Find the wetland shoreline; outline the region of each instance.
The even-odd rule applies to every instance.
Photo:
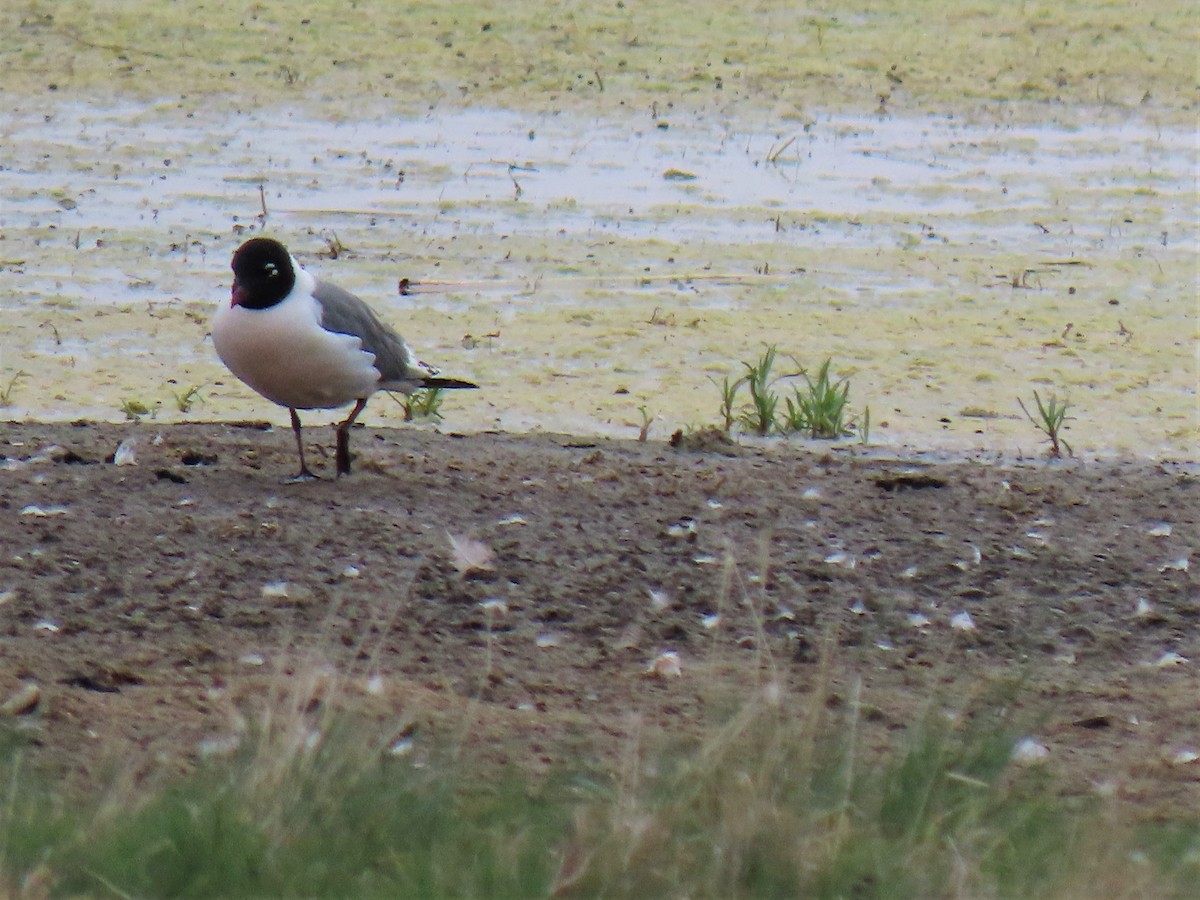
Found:
[[[547,774],[581,762],[637,782],[641,748],[706,739],[765,688],[802,710],[817,697],[833,718],[852,709],[866,763],[912,744],[926,716],[965,722],[993,694],[1012,691],[1006,722],[1043,750],[1047,789],[1121,824],[1166,821],[1191,843],[1200,806],[1196,534],[1200,534],[1195,277],[1195,15],[1186,4],[845,3],[796,15],[794,4],[412,4],[266,1],[219,16],[204,4],[19,2],[1,8],[0,333],[0,560],[0,725],[18,742],[17,769],[51,775],[63,798],[134,798],[231,751],[288,696],[305,728],[343,719],[372,734],[398,728],[417,762],[456,741],[478,772]],[[403,414],[381,397],[369,407],[352,478],[284,487],[295,454],[285,418],[222,371],[206,336],[212,306],[228,292],[228,256],[251,230],[283,238],[305,265],[368,299],[432,363],[486,387],[445,407],[445,429],[391,428]],[[673,450],[665,436],[716,422],[721,378],[740,375],[770,342],[813,369],[827,357],[852,386],[851,407],[871,407],[874,446],[866,451],[780,441]],[[1016,404],[1036,390],[1072,402],[1068,436],[1081,459],[1051,462]],[[331,437],[315,415],[305,433],[321,468]],[[649,675],[667,652],[678,654],[679,677]],[[26,873],[36,887],[46,873],[40,848]],[[432,288],[402,296],[401,278]]]
[[[424,721],[433,740],[473,703],[488,711],[475,748],[496,759],[565,763],[584,734],[588,754],[615,755],[631,709],[670,733],[703,730],[709,692],[764,677],[762,658],[798,699],[811,689],[825,642],[838,686],[863,678],[868,701],[890,711],[869,728],[881,740],[936,694],[949,704],[1021,673],[1020,716],[1052,750],[1050,765],[1072,792],[1110,784],[1137,809],[1195,809],[1200,783],[1193,766],[1171,764],[1199,735],[1192,660],[1200,658],[1194,536],[1200,532],[1200,477],[1187,465],[1126,461],[1049,465],[859,459],[785,444],[712,453],[675,450],[663,444],[551,435],[444,435],[407,429],[363,429],[355,437],[356,473],[341,480],[282,486],[296,460],[288,431],[225,425],[6,424],[0,428],[0,596],[4,698],[31,682],[41,689],[34,759],[89,784],[115,751],[138,768],[189,767],[235,714],[253,716],[286,674],[321,666],[342,686],[340,711],[382,721],[402,710]],[[476,679],[486,605],[505,610],[491,638],[494,671],[482,696]],[[648,661],[668,649],[683,657],[683,678],[646,678]],[[465,574],[449,536],[487,548],[482,568]],[[307,433],[319,472],[330,467],[323,428]],[[132,437],[132,465],[105,462]],[[388,686],[382,695],[362,691],[361,682],[378,675]],[[1112,725],[1096,732],[1071,723],[1097,715]],[[757,639],[752,610],[767,618]]]

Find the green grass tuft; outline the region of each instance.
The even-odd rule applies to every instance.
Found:
[[[869,412],[865,412],[858,424],[849,414],[849,378],[834,380],[830,373],[832,360],[827,358],[814,377],[801,367],[798,372],[773,376],[778,349],[772,344],[756,362],[742,362],[746,373],[736,381],[727,376],[719,383],[713,380],[721,395],[719,413],[723,430],[728,434],[736,423],[746,432],[757,436],[804,434],[814,439],[836,439],[853,435],[857,429],[861,443],[867,443],[869,432]],[[792,396],[783,398],[783,406],[775,386],[782,379],[802,377],[806,385],[794,389]],[[749,403],[739,406],[738,399],[743,386],[749,390]]]
[[[173,397],[177,410],[181,413],[188,414],[196,403],[203,403],[204,400],[200,392],[202,387],[201,385],[192,385],[180,392],[172,392]]]
[[[1067,411],[1070,403],[1060,401],[1052,395],[1047,403],[1043,402],[1035,390],[1033,394],[1038,414],[1036,419],[1018,397],[1018,403],[1026,416],[1035,426],[1046,435],[1051,444],[1050,453],[1056,458],[1061,457],[1063,447],[1073,456],[1073,451],[1061,433],[1065,426]]]
[[[135,398],[127,398],[122,401],[121,406],[121,410],[128,421],[139,421],[144,417],[151,414],[152,410],[147,404]]]
[[[747,372],[739,382],[746,385],[750,393],[751,403],[739,416],[738,420],[748,432],[761,436],[769,435],[776,427],[776,414],[779,396],[775,393],[772,372],[776,356],[776,348],[771,344],[756,363],[742,362]]]
[[[9,732],[0,736],[0,780],[7,788],[0,814],[0,894],[49,896],[544,897],[996,897],[1185,896],[1200,872],[1200,819],[1137,827],[1100,799],[1064,798],[1045,767],[1014,768],[1010,751],[1023,729],[1011,719],[1012,697],[994,696],[948,716],[937,703],[888,749],[861,739],[865,719],[859,684],[847,704],[832,704],[822,688],[806,699],[768,689],[754,694],[700,736],[633,748],[620,765],[601,770],[590,760],[539,778],[512,767],[501,775],[463,754],[426,747],[406,755],[391,754],[381,728],[347,719],[314,722],[297,709],[244,734],[235,755],[205,760],[194,773],[166,784],[131,786],[91,800],[69,794],[60,782],[27,770],[24,745]]]
[[[850,435],[846,422],[850,381],[844,378],[834,383],[829,373],[832,359],[826,359],[814,380],[807,372],[801,372],[806,382],[806,387],[795,389],[793,398],[787,398],[787,412],[781,429],[788,433],[806,433],[814,439],[834,439]]]
[[[568,806],[535,785],[514,779],[487,780],[449,761],[428,771],[387,753],[346,726],[335,726],[313,743],[263,735],[248,736],[236,758],[209,760],[190,776],[158,790],[113,801],[72,802],[52,782],[22,773],[19,752],[0,761],[10,792],[0,819],[0,894],[20,896],[22,883],[50,884],[54,896],[221,897],[248,896],[341,897],[535,897],[544,894],[556,864],[550,849],[567,824]]]
[[[404,410],[404,421],[409,422],[419,419],[440,421],[442,417],[440,410],[444,399],[442,388],[422,388],[409,395],[404,396],[401,402]]]

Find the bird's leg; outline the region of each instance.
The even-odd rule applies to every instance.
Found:
[[[351,459],[349,449],[349,432],[355,420],[365,407],[367,402],[366,398],[361,398],[356,401],[355,406],[347,419],[338,425],[336,432],[337,436],[336,453],[336,470],[338,476],[351,474]]]
[[[295,408],[289,408],[292,426],[294,433],[300,461],[300,471],[292,478],[288,479],[285,483],[295,483],[319,479],[307,468],[302,439],[301,422]]]

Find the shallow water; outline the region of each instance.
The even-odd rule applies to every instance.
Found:
[[[1069,129],[1004,126],[952,119],[819,115],[784,132],[719,117],[681,120],[640,115],[600,119],[442,108],[415,119],[364,111],[365,121],[327,121],[320,110],[61,105],[11,112],[0,131],[0,315],[6,337],[0,351],[0,392],[22,371],[8,395],[10,417],[120,417],[124,401],[143,402],[158,419],[285,417],[226,376],[205,337],[209,309],[228,294],[228,257],[239,241],[260,228],[286,241],[301,261],[374,302],[431,363],[484,384],[485,391],[447,401],[445,428],[558,430],[634,435],[647,411],[655,434],[717,421],[717,381],[774,344],[809,367],[832,355],[835,372],[852,377],[851,405],[871,407],[872,442],[962,450],[1035,451],[1039,438],[1015,402],[1054,393],[1074,404],[1068,438],[1078,452],[1193,456],[1197,438],[1195,134],[1140,122]],[[368,408],[374,421],[394,421],[400,408],[380,398]],[[182,413],[176,396],[199,384],[202,402]],[[417,282],[413,297],[397,295],[401,276]],[[321,259],[336,244],[350,251]]]

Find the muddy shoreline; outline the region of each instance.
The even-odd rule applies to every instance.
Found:
[[[776,680],[799,701],[827,676],[841,697],[861,678],[870,740],[883,747],[897,740],[931,706],[960,711],[997,685],[1019,682],[1017,709],[1067,791],[1118,796],[1147,816],[1200,802],[1200,769],[1181,760],[1200,742],[1196,697],[1200,596],[1194,568],[1200,522],[1200,482],[1192,465],[1161,462],[920,462],[861,458],[788,443],[700,452],[665,445],[557,435],[449,435],[411,429],[358,429],[355,475],[303,485],[281,485],[296,463],[290,432],[224,424],[133,425],[8,423],[0,426],[0,700],[35,684],[41,697],[33,709],[7,719],[33,734],[35,763],[95,787],[116,769],[145,776],[189,768],[291,685],[313,676],[341,686],[328,702],[351,715],[419,725],[417,747],[448,741],[470,714],[474,749],[501,765],[552,767],[580,755],[612,758],[638,722],[660,735],[695,733],[739,692]],[[318,465],[331,470],[326,430],[312,428],[308,441]],[[646,674],[667,650],[681,658],[678,678]],[[133,437],[134,464],[111,463],[116,447]]]

